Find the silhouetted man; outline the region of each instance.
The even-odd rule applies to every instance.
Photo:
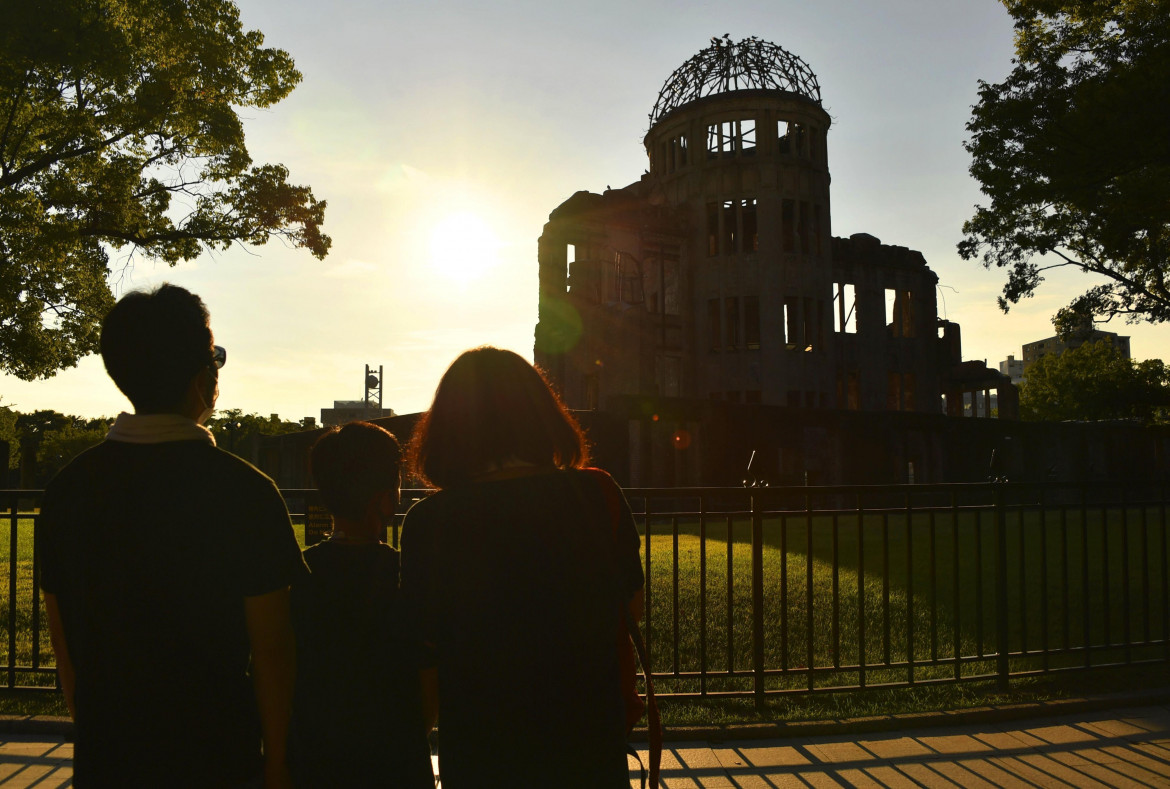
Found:
[[[121,413],[103,443],[77,456],[46,488],[37,534],[42,559],[41,580],[62,689],[76,724],[74,778],[77,787],[233,787],[286,785],[285,749],[294,667],[287,589],[305,570],[283,500],[272,481],[244,461],[218,449],[204,423],[214,408],[225,351],[214,344],[207,311],[201,299],[180,287],[164,285],[150,292],[131,292],[116,304],[103,323],[100,346],[107,372],[134,406],[134,414]]]

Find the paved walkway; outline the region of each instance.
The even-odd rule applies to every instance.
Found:
[[[1170,704],[1008,722],[920,728],[889,732],[713,742],[668,742],[663,758],[662,785],[668,789],[710,788],[781,789],[788,787],[959,787],[966,789],[993,787],[1110,787],[1170,788]],[[7,789],[71,787],[73,745],[54,735],[0,734],[0,787]]]
[[[965,789],[1003,787],[1170,787],[1170,706],[1145,706],[1137,708],[999,723],[920,728],[888,732],[713,743],[668,744],[663,760],[663,785],[669,789],[711,788],[778,789],[789,787],[958,787]]]

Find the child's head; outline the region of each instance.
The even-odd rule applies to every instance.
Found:
[[[391,506],[397,505],[400,482],[401,453],[399,444],[393,433],[367,422],[351,422],[341,427],[333,427],[315,442],[310,452],[310,465],[312,476],[324,502],[334,516],[351,521],[362,521],[366,518],[375,499],[386,493],[391,494]]]

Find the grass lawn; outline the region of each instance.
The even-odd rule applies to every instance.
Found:
[[[726,723],[751,720],[839,717],[958,708],[1008,701],[1039,700],[1086,692],[1086,673],[1042,674],[1013,679],[1009,695],[999,695],[994,681],[996,641],[996,528],[992,513],[940,511],[907,517],[904,513],[823,515],[798,513],[766,518],[763,524],[762,568],[763,662],[768,701],[761,712],[750,698],[698,697],[692,694],[750,693],[753,687],[751,522],[746,518],[651,518],[648,629],[659,694],[681,694],[662,703],[667,725]],[[1012,672],[1117,663],[1167,658],[1167,543],[1162,511],[1133,509],[1081,512],[1055,509],[1008,513],[1004,558],[1008,645]],[[34,653],[31,519],[17,521],[15,664],[30,668]],[[1147,668],[1092,670],[1093,691],[1166,684],[1166,663]],[[0,712],[11,714],[64,714],[58,694],[0,693]],[[16,671],[18,685],[53,685],[52,672]],[[42,611],[40,655],[44,669],[53,666]],[[863,672],[865,685],[903,684],[909,687],[820,692],[860,684]],[[0,620],[6,634],[9,623],[8,587],[4,584]],[[2,535],[0,566],[8,567],[10,534]],[[7,666],[11,647],[6,637],[0,645],[0,666]],[[963,682],[930,683],[959,677]]]

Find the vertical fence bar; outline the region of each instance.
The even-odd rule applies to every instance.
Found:
[[[1142,615],[1143,629],[1143,645],[1149,645],[1151,638],[1151,598],[1150,575],[1150,547],[1148,523],[1149,509],[1145,502],[1144,497],[1140,497],[1144,500],[1140,504],[1141,528],[1142,587],[1143,609]]]
[[[857,576],[858,592],[857,596],[858,614],[858,684],[863,690],[866,686],[866,617],[865,602],[866,598],[865,587],[865,542],[864,513],[862,499],[862,494],[859,490],[856,495],[857,516],[858,563]]]
[[[763,555],[763,521],[760,501],[754,493],[751,497],[752,555],[751,562],[752,618],[753,644],[753,682],[756,705],[762,712],[765,703],[764,654]]]
[[[907,679],[910,684],[914,684],[914,588],[913,517],[909,490],[905,494],[905,521],[906,543],[905,553],[906,565],[906,643]]]
[[[34,538],[33,542],[31,598],[31,624],[32,628],[31,641],[32,657],[31,661],[33,672],[41,668],[41,627],[40,604],[37,581],[39,574],[39,552]],[[32,520],[34,534],[35,536],[36,521]],[[17,522],[19,531],[19,519]]]
[[[1041,487],[1039,493],[1040,563],[1040,620],[1042,667],[1043,672],[1049,671],[1049,609],[1048,600],[1049,596],[1048,585],[1048,514],[1046,506],[1045,489]],[[1023,566],[1023,555],[1021,554],[1021,566]]]
[[[1010,668],[1008,639],[1009,627],[1008,623],[1007,568],[1007,534],[1005,505],[1002,483],[997,483],[994,487],[996,543],[995,584],[997,635],[997,683],[1000,691],[1007,691],[1009,686],[1009,674]]]
[[[889,666],[891,662],[891,627],[890,604],[890,577],[889,554],[890,550],[889,537],[889,519],[888,512],[882,511],[882,561],[883,595],[882,613],[883,623],[883,654],[885,666]]]
[[[1015,607],[1019,614],[1019,637],[1021,654],[1026,655],[1028,651],[1028,633],[1027,580],[1026,567],[1024,559],[1026,549],[1025,542],[1025,527],[1026,504],[1022,500],[1015,510],[1017,514],[1016,524],[1017,540],[1018,592],[1019,596]]]
[[[645,579],[644,606],[645,628],[645,642],[647,662],[653,664],[652,656],[654,645],[654,640],[652,631],[653,589],[651,570],[652,569],[651,554],[652,510],[649,496],[645,496],[643,510],[645,538],[644,571]],[[650,666],[645,666],[647,673],[651,672]]]
[[[726,594],[727,602],[726,607],[727,619],[726,623],[727,641],[727,669],[729,673],[734,673],[735,669],[734,654],[734,595],[733,527],[734,527],[733,515],[727,515],[726,520],[726,558],[727,568],[726,577],[727,583]]]
[[[1170,553],[1168,549],[1167,494],[1167,489],[1164,485],[1161,489],[1160,513],[1161,541],[1162,608],[1162,630],[1161,634],[1165,661],[1170,662]]]
[[[1060,510],[1061,545],[1062,553],[1062,569],[1061,573],[1062,581],[1063,633],[1063,649],[1068,650],[1071,645],[1071,615],[1070,582],[1071,560],[1068,536],[1067,507],[1062,503]]]
[[[677,515],[671,517],[672,529],[673,568],[672,589],[672,631],[673,635],[672,642],[672,655],[674,672],[677,677],[680,670],[679,648],[680,636],[679,587],[679,523]]]
[[[699,645],[700,685],[700,694],[705,697],[707,693],[707,603],[706,595],[707,587],[707,558],[706,554],[707,546],[705,498],[699,497],[699,560],[700,564],[699,575],[699,597],[700,617],[699,626],[700,630]]]
[[[840,669],[840,606],[839,573],[840,560],[839,549],[839,513],[834,511],[832,517],[832,595],[831,648],[834,668]]]
[[[961,601],[959,530],[959,514],[957,493],[953,488],[950,493],[951,503],[952,559],[952,587],[953,635],[954,679],[961,680],[962,664],[962,653],[961,630],[963,618],[960,605]]]
[[[1082,571],[1082,599],[1084,664],[1087,669],[1091,664],[1092,644],[1090,610],[1090,582],[1087,495],[1086,487],[1081,486],[1081,505]]]
[[[18,525],[19,496],[14,496],[9,503],[9,575],[7,607],[8,611],[8,632],[7,687],[13,689],[16,685],[16,667],[17,591]]]
[[[1124,644],[1124,662],[1128,664],[1132,663],[1131,625],[1132,616],[1130,587],[1131,583],[1129,553],[1129,534],[1128,499],[1123,488],[1120,495],[1121,519],[1121,559],[1122,605],[1121,614],[1123,622],[1122,633]]]
[[[981,658],[985,655],[984,627],[985,623],[984,609],[983,536],[983,512],[981,507],[974,512],[975,565],[975,619],[976,655]]]
[[[781,565],[780,574],[780,634],[781,669],[786,672],[789,668],[788,615],[788,549],[787,545],[788,525],[788,516],[782,513],[779,520]]]
[[[937,555],[936,535],[937,527],[936,513],[933,504],[928,518],[929,538],[929,574],[930,596],[930,658],[932,663],[938,663],[938,622]]]
[[[811,496],[806,494],[804,499],[805,507],[806,537],[806,636],[807,654],[806,665],[808,670],[807,679],[807,687],[811,692],[814,688],[814,673],[815,657],[813,580],[813,528]]]
[[[1108,506],[1103,502],[1101,506],[1101,553],[1102,611],[1103,643],[1106,648],[1112,644],[1111,629],[1112,622],[1111,609],[1109,530],[1108,521]]]

